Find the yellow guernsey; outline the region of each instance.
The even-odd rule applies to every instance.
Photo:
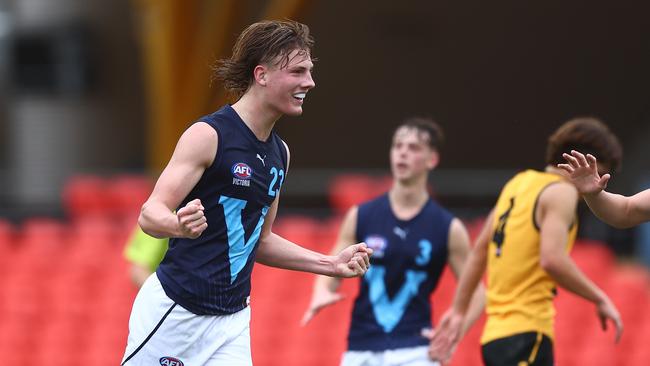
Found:
[[[493,238],[489,245],[487,271],[487,322],[481,340],[482,344],[501,338],[524,332],[539,332],[553,339],[554,315],[553,299],[555,292],[555,281],[540,267],[540,232],[535,217],[535,212],[539,196],[546,187],[563,179],[558,175],[529,170],[518,174],[508,182],[502,191],[496,205],[493,226]],[[569,239],[566,247],[568,252],[574,243],[577,231],[577,224],[570,227]]]

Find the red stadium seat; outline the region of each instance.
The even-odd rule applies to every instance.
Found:
[[[128,333],[128,318],[118,322],[101,322],[95,323],[87,329],[85,334],[88,338],[88,347],[84,350],[78,353],[81,359],[85,359],[88,365],[118,365],[125,350]],[[87,362],[91,360],[95,362]]]
[[[607,277],[607,273],[614,268],[615,260],[614,255],[608,247],[604,243],[595,241],[580,239],[575,244],[571,252],[571,256],[581,270],[598,284],[602,283]]]
[[[19,272],[26,271],[35,276],[46,277],[51,275],[62,269],[60,259],[64,257],[68,250],[67,235],[68,237],[68,228],[63,222],[47,218],[32,218],[25,221],[22,225],[20,232],[18,243],[19,247],[14,256],[12,266],[14,270]]]
[[[80,365],[78,358],[79,351],[86,346],[86,341],[85,330],[83,324],[76,324],[65,319],[45,323],[42,330],[38,335],[37,341],[38,345],[35,350],[36,355],[35,358],[38,365],[56,364],[63,365]]]
[[[22,245],[28,244],[27,245],[35,244],[40,245],[38,249],[42,249],[44,245],[55,245],[53,246],[63,245],[66,238],[68,228],[64,222],[48,218],[31,218],[23,222],[21,229],[22,239]]]
[[[312,248],[318,245],[314,242],[317,236],[319,228],[319,224],[317,220],[306,216],[282,216],[275,219],[273,227],[273,231],[279,235],[304,247]]]
[[[341,175],[333,178],[328,187],[328,192],[330,204],[335,211],[340,214],[344,213],[352,206],[361,202],[368,197],[368,192],[371,191],[371,180],[368,176],[362,175],[353,175]]]
[[[89,216],[78,219],[72,222],[70,230],[70,240],[77,243],[83,243],[96,241],[109,242],[114,242],[116,238],[120,233],[118,231],[122,229],[115,224],[114,220],[104,216]]]
[[[73,266],[69,270],[78,271],[90,271],[95,274],[107,271],[109,267],[114,265],[114,261],[120,259],[123,242],[120,236],[120,229],[116,226],[114,222],[107,217],[93,216],[89,216],[75,220],[71,226],[69,238],[69,246],[68,255],[65,260]]]
[[[27,322],[23,319],[12,317],[5,317],[0,324],[0,352],[4,363],[10,362],[16,362],[7,364],[23,365],[30,364],[34,348],[38,345],[35,334],[38,330],[40,325],[36,326],[34,322]]]
[[[102,215],[106,215],[111,207],[110,197],[108,194],[107,184],[105,179],[98,176],[88,175],[79,175],[70,178],[66,183],[63,189],[62,198],[64,208],[69,217],[76,219],[83,216]]]
[[[153,190],[153,183],[151,179],[145,176],[137,175],[121,175],[113,178],[107,181],[107,192],[110,202],[110,210],[112,214],[119,218],[127,218],[131,219],[136,218],[139,214],[142,206]]]
[[[0,250],[3,250],[13,245],[14,239],[15,241],[16,230],[15,226],[9,221],[4,219],[0,219]]]
[[[469,234],[472,241],[475,240],[485,224],[485,217],[480,217],[474,219],[470,221],[464,222]]]
[[[342,220],[342,217],[338,216],[332,218],[320,221],[315,234],[314,245],[309,248],[324,253],[330,253],[336,244]]]
[[[0,218],[0,284],[6,279],[5,273],[11,272],[12,263],[18,246],[17,244],[18,238],[15,226],[10,222]]]

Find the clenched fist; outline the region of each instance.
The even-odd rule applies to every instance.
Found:
[[[182,237],[194,239],[200,236],[207,227],[208,226],[206,218],[204,214],[204,208],[199,199],[194,199],[186,204],[186,205],[177,211],[177,218]]]
[[[364,275],[370,265],[369,258],[373,251],[372,249],[368,248],[365,243],[360,243],[348,247],[340,252],[336,257],[335,262],[335,277],[344,277],[342,278],[356,277]]]

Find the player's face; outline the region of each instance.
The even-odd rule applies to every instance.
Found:
[[[308,91],[316,86],[312,77],[313,64],[309,53],[303,50],[294,50],[289,55],[289,62],[283,69],[281,63],[277,62],[268,68],[265,77],[266,87],[265,89],[266,101],[269,107],[280,114],[296,116],[302,114],[302,106]]]
[[[414,129],[404,127],[397,130],[393,138],[390,154],[391,166],[393,177],[397,180],[409,180],[424,176],[436,166],[438,161],[438,156],[437,152],[429,147],[427,134]]]

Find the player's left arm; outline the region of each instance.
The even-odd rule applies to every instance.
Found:
[[[450,225],[448,240],[448,245],[449,253],[448,262],[457,280],[459,279],[465,266],[471,250],[470,245],[470,239],[467,230],[463,224],[459,219],[455,218]],[[461,338],[481,315],[485,306],[485,290],[483,285],[479,282],[472,296],[467,312],[461,333]]]
[[[256,256],[256,262],[275,267],[338,277],[354,277],[363,275],[367,271],[369,264],[369,255],[373,252],[363,243],[355,244],[344,249],[336,255],[325,255],[308,249],[294,243],[272,232],[272,226],[277,213],[280,195],[278,194],[266,215],[259,241],[259,245]],[[287,172],[289,164],[289,150],[285,143],[287,154]]]
[[[584,194],[583,196],[588,206],[597,217],[606,223],[620,229],[629,228],[650,221],[650,188],[631,196],[626,196],[609,192],[603,190],[594,194]]]
[[[590,154],[585,155],[578,151],[572,149],[571,154],[563,154],[567,164],[558,164],[558,167],[567,172],[570,180],[576,187],[593,213],[601,220],[617,228],[629,228],[650,220],[650,190],[646,190],[631,196],[625,196],[605,191],[610,178],[610,173],[600,176],[596,157]]]
[[[540,227],[540,265],[555,281],[561,287],[595,304],[602,328],[606,331],[608,319],[612,322],[616,329],[616,343],[620,339],[623,329],[623,324],[618,310],[607,294],[588,278],[571,259],[566,249],[569,233],[569,228],[574,219],[578,198],[578,193],[574,186],[567,183],[560,183],[549,186],[540,195],[536,214]]]

